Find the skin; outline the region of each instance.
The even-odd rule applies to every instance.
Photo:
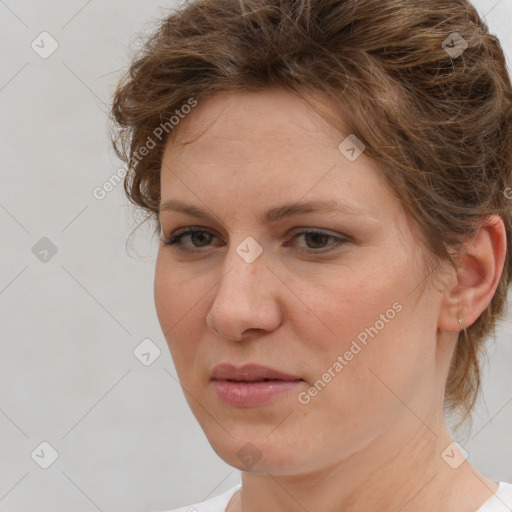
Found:
[[[205,98],[178,126],[166,146],[161,169],[162,204],[174,198],[208,211],[210,220],[171,210],[160,210],[162,233],[155,275],[155,301],[158,317],[191,409],[216,453],[226,462],[242,471],[242,489],[229,501],[228,512],[336,511],[475,512],[499,487],[479,473],[466,461],[453,470],[440,455],[453,440],[442,414],[445,381],[460,327],[459,316],[467,327],[475,321],[492,298],[503,268],[506,236],[502,219],[493,216],[467,247],[458,272],[446,267],[434,286],[427,276],[420,246],[400,202],[386,191],[374,162],[363,153],[351,163],[337,147],[347,135],[337,132],[303,100],[289,92],[268,90],[263,92],[221,93]],[[307,405],[300,404],[294,391],[268,405],[251,408],[234,408],[219,400],[210,382],[210,372],[217,363],[259,363],[303,378],[300,391],[307,391],[350,346],[359,333],[376,322],[396,302],[403,307]],[[296,215],[271,223],[263,221],[263,212],[286,202],[333,199],[344,201],[363,213],[314,212]],[[187,226],[202,226],[207,233],[202,237],[185,236],[181,241],[191,253],[180,253],[165,243],[172,233]],[[235,250],[250,235],[264,250],[256,260],[248,264]],[[247,442],[253,443],[262,458],[249,468],[236,455]],[[317,228],[344,241],[322,237],[294,236],[304,228]]]

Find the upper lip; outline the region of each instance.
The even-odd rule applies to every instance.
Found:
[[[213,370],[211,374],[212,380],[223,380],[246,381],[260,381],[265,379],[274,380],[285,380],[289,381],[298,380],[303,380],[296,376],[289,374],[267,367],[254,364],[247,364],[240,367],[236,367],[230,364],[218,364]]]

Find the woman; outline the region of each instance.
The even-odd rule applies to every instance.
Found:
[[[129,199],[152,214],[161,238],[155,273],[155,305],[187,402],[218,456],[243,472],[241,484],[218,497],[180,510],[244,512],[310,511],[493,512],[512,510],[512,484],[488,479],[469,464],[465,449],[454,442],[448,423],[469,420],[479,388],[479,357],[502,312],[512,272],[510,178],[512,162],[512,89],[499,43],[466,0],[358,0],[208,0],[191,2],[165,20],[144,47],[115,93],[112,111],[118,132],[113,144],[130,167],[125,184]]]

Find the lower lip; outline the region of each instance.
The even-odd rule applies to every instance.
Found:
[[[213,383],[215,390],[220,399],[231,406],[242,408],[254,407],[264,405],[270,403],[279,397],[292,391],[304,383],[302,380],[288,381],[279,380],[262,382],[248,383],[237,382],[222,380],[214,380]]]

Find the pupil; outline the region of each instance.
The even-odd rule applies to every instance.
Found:
[[[315,246],[315,238],[318,242],[318,238],[323,239],[324,242],[326,242],[327,237],[328,236],[322,233],[306,233],[306,241],[310,246],[309,242],[312,238],[313,240],[313,244],[311,245]],[[320,242],[320,246],[322,247],[325,245]]]
[[[194,243],[197,241],[199,242],[199,245],[201,245],[201,238],[203,242],[207,242],[204,244],[205,246],[208,241],[208,237],[210,234],[206,232],[196,232],[198,233],[193,233],[192,236]],[[199,238],[199,240],[196,239]]]

